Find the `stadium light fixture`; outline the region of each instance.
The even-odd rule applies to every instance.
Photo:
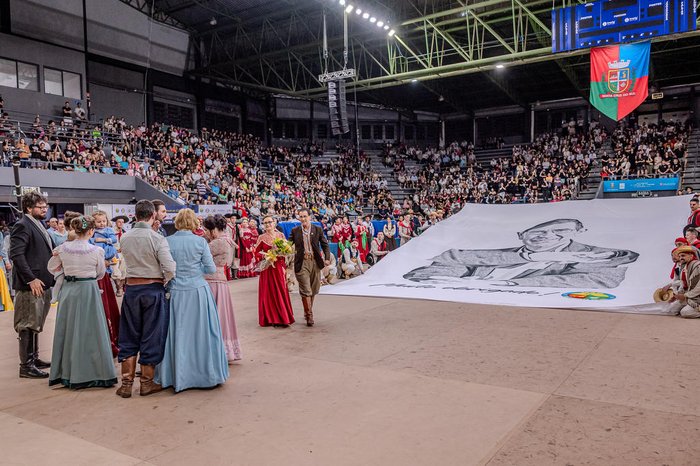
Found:
[[[395,34],[395,30],[391,29],[388,34],[389,37],[393,37]]]
[[[379,21],[376,23],[377,27],[381,27],[380,28],[384,25],[384,22],[383,21]]]
[[[363,11],[359,8],[358,7],[355,11],[356,14],[360,15],[362,12]]]
[[[373,17],[370,18],[370,21],[371,23],[375,23],[377,21],[376,17],[371,16]]]
[[[339,4],[342,6],[344,6],[346,2],[346,0],[339,0]]]
[[[345,12],[347,13],[351,13],[354,9],[354,6],[350,4],[351,5],[349,5],[345,8]]]
[[[389,30],[390,28],[388,24],[385,24],[383,28],[385,30]]]
[[[370,14],[369,16],[369,13],[365,12],[362,16],[365,20],[369,18]]]
[[[506,66],[503,64],[497,64],[495,67],[498,69],[502,69]]]

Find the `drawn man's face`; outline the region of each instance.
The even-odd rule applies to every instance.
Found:
[[[553,249],[568,244],[578,232],[576,228],[576,224],[571,221],[566,223],[560,223],[545,225],[519,233],[519,237],[527,248],[533,251],[544,251]]]

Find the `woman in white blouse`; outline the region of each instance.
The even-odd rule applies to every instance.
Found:
[[[76,239],[64,243],[54,250],[54,256],[49,260],[48,269],[55,275],[64,273],[64,282],[58,294],[58,307],[55,328],[49,385],[61,384],[72,389],[92,387],[111,387],[117,382],[108,329],[97,280],[104,276],[106,268],[103,249],[88,243],[96,225],[90,216],[81,216],[71,220],[71,229],[76,235]]]

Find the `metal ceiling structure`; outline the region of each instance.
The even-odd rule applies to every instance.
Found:
[[[362,99],[398,107],[446,112],[457,110],[468,113],[479,108],[516,104],[524,107],[535,101],[587,95],[588,80],[588,49],[557,55],[551,53],[550,13],[553,7],[569,6],[568,2],[554,4],[545,0],[346,0],[388,23],[397,32],[391,38],[384,30],[354,14],[349,14],[349,66],[357,69],[357,77],[347,83],[347,90],[364,91]],[[344,7],[336,0],[123,0],[162,21],[189,29],[201,56],[193,75],[219,80],[233,85],[299,97],[322,98],[326,88],[317,79],[324,71],[322,48],[324,10],[327,18],[330,71],[342,69]],[[699,82],[700,78],[700,30],[679,37],[665,36],[654,39],[652,62],[654,66],[652,83],[659,86]]]

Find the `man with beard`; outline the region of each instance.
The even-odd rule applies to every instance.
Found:
[[[670,309],[674,315],[679,315],[684,318],[700,318],[700,261],[698,261],[697,249],[690,246],[679,246],[674,252],[679,256],[681,268],[681,280],[682,288],[677,292],[675,292],[671,300]],[[664,290],[665,291],[672,287],[670,283]]]
[[[52,257],[53,241],[41,221],[45,219],[48,207],[46,197],[36,192],[29,192],[22,196],[21,202],[24,215],[14,226],[11,233],[9,256],[13,263],[13,287],[16,291],[14,302],[14,329],[18,333],[20,362],[19,378],[46,378],[50,375],[40,369],[50,367],[50,364],[39,359],[38,336],[42,331],[50,308],[54,278],[47,268],[48,261]]]

